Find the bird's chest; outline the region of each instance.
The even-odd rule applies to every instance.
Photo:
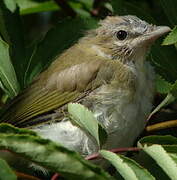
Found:
[[[108,133],[108,140],[107,147],[112,148],[119,146],[126,146],[131,144],[134,140],[141,132],[144,128],[147,117],[151,110],[154,91],[154,82],[153,84],[154,74],[153,70],[148,63],[141,67],[134,68],[134,66],[132,70],[136,77],[135,80],[135,91],[136,92],[132,93],[131,89],[121,88],[121,87],[115,90],[110,90],[107,86],[103,86],[98,89],[90,95],[92,102],[92,107],[90,108],[93,112],[98,121],[102,123]]]
[[[115,128],[117,127],[114,124],[115,121],[118,127],[119,126],[117,122],[120,118],[125,120],[120,120],[122,123],[122,121],[126,123],[126,120],[130,118],[129,117],[130,115],[133,120],[134,115],[135,117],[136,112],[140,114],[142,113],[146,115],[151,107],[153,97],[154,89],[154,84],[153,82],[154,78],[154,74],[153,70],[149,64],[146,64],[142,67],[138,67],[138,69],[137,70],[134,66],[132,70],[135,75],[136,78],[134,79],[135,89],[133,93],[131,88],[120,87],[116,89],[113,88],[108,85],[104,85],[101,87],[92,92],[88,97],[87,101],[90,101],[89,107],[97,118],[105,127],[109,129],[109,126]]]

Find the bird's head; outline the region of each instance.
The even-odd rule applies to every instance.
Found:
[[[143,56],[147,51],[148,47],[159,37],[170,30],[170,28],[166,26],[157,26],[149,24],[146,22],[134,16],[126,15],[128,16],[108,16],[104,21],[103,19],[100,23],[100,27],[91,33],[92,38],[94,39],[93,44],[93,48],[101,55],[99,56],[104,56],[109,58],[112,59],[118,59],[123,61],[124,62],[128,62],[131,60],[139,59],[140,58],[136,56]]]

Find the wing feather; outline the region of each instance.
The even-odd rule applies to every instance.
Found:
[[[22,124],[26,124],[26,127],[29,124],[34,123],[35,119],[45,114],[60,108],[66,104],[75,101],[83,96],[88,92],[98,87],[102,83],[97,83],[97,85],[92,84],[96,78],[99,71],[99,66],[101,65],[101,61],[95,62],[87,62],[66,68],[63,70],[52,74],[47,78],[44,76],[48,73],[47,71],[41,74],[31,86],[14,99],[14,101],[10,103],[6,110],[1,117],[1,121],[4,122],[10,123],[16,126],[21,127]]]

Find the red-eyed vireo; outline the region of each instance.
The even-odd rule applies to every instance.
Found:
[[[9,111],[1,118],[3,121],[11,123],[18,127],[28,127],[34,130],[41,136],[52,140],[58,142],[71,149],[79,152],[83,155],[87,155],[92,153],[98,151],[98,145],[81,129],[72,123],[67,115],[67,104],[71,102],[77,102],[84,105],[93,112],[95,117],[104,127],[109,135],[107,141],[104,145],[104,148],[110,149],[112,148],[130,146],[144,128],[147,117],[151,110],[154,91],[154,73],[153,69],[145,59],[150,46],[157,38],[171,30],[166,26],[159,26],[151,25],[134,16],[116,16],[108,17],[104,20],[100,22],[100,26],[96,29],[89,32],[74,45],[59,56],[50,66],[47,70],[42,73],[34,80],[33,84],[14,100],[10,106]]]

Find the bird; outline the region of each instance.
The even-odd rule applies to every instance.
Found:
[[[70,103],[78,103],[89,109],[93,114],[96,119],[103,127],[107,133],[108,137],[102,148],[108,149],[131,146],[140,133],[142,132],[146,124],[146,120],[151,110],[155,91],[154,85],[155,73],[153,68],[146,58],[150,48],[156,39],[170,31],[169,26],[158,26],[150,24],[132,15],[127,15],[123,16],[109,16],[99,22],[98,27],[89,31],[72,46],[56,58],[47,69],[34,79],[33,83],[28,87],[8,105],[7,110],[1,117],[1,122],[5,122],[10,123],[17,127],[31,129],[44,138],[49,139],[81,154],[85,156],[98,152],[99,148],[97,143],[81,128],[72,122],[68,114],[67,105]]]

